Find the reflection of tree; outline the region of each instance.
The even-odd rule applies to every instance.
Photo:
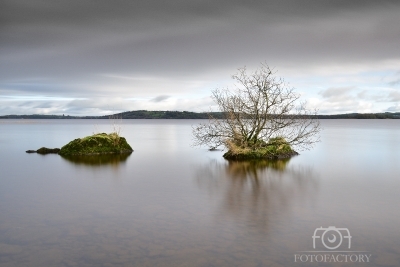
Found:
[[[289,162],[289,159],[285,159],[281,160],[265,160],[243,161],[229,161],[229,166],[228,170],[231,175],[244,177],[249,175],[254,177],[257,178],[259,174],[259,170],[267,168],[271,168],[278,171],[284,171],[288,162]]]
[[[113,167],[117,167],[120,164],[126,161],[130,154],[129,154],[123,153],[125,154],[114,154],[92,155],[77,155],[63,156],[61,157],[72,163],[78,165],[86,165],[95,166],[112,165]]]
[[[317,183],[312,169],[308,168],[294,167],[288,166],[289,160],[279,160],[277,161],[238,161],[220,162],[214,161],[209,164],[202,166],[197,173],[197,180],[200,187],[205,189],[214,196],[217,194],[217,199],[221,199],[221,211],[218,213],[222,216],[235,217],[235,222],[242,223],[266,230],[271,221],[278,220],[282,220],[282,216],[286,215],[292,207],[313,196],[317,188]]]

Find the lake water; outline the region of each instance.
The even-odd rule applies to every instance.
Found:
[[[110,132],[113,124],[108,120],[0,120],[0,266],[332,266],[400,266],[400,120],[322,120],[321,142],[309,151],[301,151],[299,155],[287,161],[251,163],[229,162],[222,158],[223,152],[191,147],[191,125],[201,122],[197,120],[123,120],[118,126],[134,150],[131,155],[123,157],[98,157],[75,159],[65,159],[58,155],[26,154],[25,150],[45,147],[60,147],[71,140],[98,132]],[[343,261],[325,263],[324,255]],[[312,238],[316,231],[320,235]]]

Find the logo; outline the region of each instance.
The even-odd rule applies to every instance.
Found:
[[[311,263],[315,262],[317,263],[326,262],[331,263],[335,262],[344,263],[350,262],[348,263],[362,262],[369,263],[372,255],[367,252],[369,251],[350,251],[351,245],[352,237],[348,228],[339,228],[334,226],[324,227],[316,228],[312,236],[313,250],[311,251],[301,251],[294,255],[294,262],[299,262],[303,263],[307,262]]]
[[[316,239],[319,238],[326,249],[333,250],[338,248],[342,245],[343,239],[343,238],[347,239],[348,245],[348,249],[352,248],[351,247],[351,238],[349,230],[346,228],[337,228],[334,226],[330,226],[326,228],[321,227],[315,229],[314,234],[312,237],[313,239],[313,247],[315,250],[316,246]]]

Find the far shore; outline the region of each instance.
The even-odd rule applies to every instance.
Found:
[[[72,116],[63,114],[61,115],[45,115],[41,114],[21,115],[4,115],[0,116],[0,119],[117,119],[115,120],[124,119],[208,119],[210,115],[215,118],[219,119],[223,119],[223,113],[219,112],[200,112],[178,111],[156,111],[139,110],[135,111],[129,111],[110,115],[96,116]],[[320,119],[400,119],[400,112],[390,113],[392,112],[386,112],[384,113],[349,113],[343,114],[321,115],[316,115],[310,116]]]

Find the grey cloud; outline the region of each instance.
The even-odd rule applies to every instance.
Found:
[[[28,107],[32,108],[35,105],[37,105],[37,102],[33,101],[26,101],[22,102],[18,101],[12,101],[16,104],[13,105],[16,106],[20,108],[24,108]]]
[[[15,114],[19,115],[28,114],[62,114],[62,110],[64,110],[66,102],[62,101],[43,101],[39,100],[35,101],[13,100],[7,100],[5,101],[0,99],[0,114]]]
[[[43,103],[42,103],[38,105],[35,106],[35,108],[50,108],[55,107],[55,103],[51,102],[45,102]]]
[[[396,79],[398,80],[394,80],[388,83],[390,86],[396,86],[400,84],[400,79]]]
[[[389,91],[375,92],[368,92],[364,89],[361,93],[357,94],[358,99],[369,100],[375,102],[385,103],[392,102],[400,102],[400,91],[395,89],[389,89]]]
[[[397,105],[391,106],[390,107],[386,109],[386,111],[391,112],[400,112],[400,104],[395,104]]]
[[[388,95],[388,101],[395,102],[400,102],[400,91],[391,91]]]
[[[161,95],[156,97],[155,97],[150,100],[152,102],[157,102],[155,103],[160,102],[161,102],[171,97],[167,95]]]
[[[336,99],[337,98],[347,94],[355,89],[354,87],[342,87],[340,88],[329,88],[320,92],[319,94],[324,98],[328,98],[326,99],[332,98]]]
[[[362,90],[364,91],[359,92],[357,95],[358,98],[363,99],[367,99],[369,98],[367,90]]]
[[[398,48],[400,37],[400,2],[396,0],[391,1],[357,0],[348,1],[312,0],[247,1],[175,0],[168,1],[144,0],[128,1],[124,0],[104,1],[66,0],[50,1],[28,0],[1,0],[0,8],[0,95],[37,95],[71,98],[112,97],[116,95],[123,97],[175,94],[177,89],[152,86],[139,82],[103,77],[99,74],[110,73],[167,78],[173,81],[184,77],[188,80],[208,79],[214,73],[231,73],[239,66],[257,64],[264,60],[278,69],[290,67],[307,73],[309,66],[317,68],[330,64],[361,64],[400,59]],[[335,100],[331,91],[325,91],[322,96]],[[180,83],[179,92],[190,91]],[[394,80],[393,86],[398,84],[398,80]]]
[[[368,91],[364,90],[355,94],[357,89],[354,87],[339,87],[337,88],[329,88],[318,93],[322,96],[322,101],[320,102],[319,109],[319,114],[328,114],[358,112],[370,112],[374,105],[370,102],[362,101],[368,97]]]
[[[377,92],[369,90],[362,90],[361,92],[357,93],[357,98],[363,100],[377,102],[387,102],[387,96],[386,92]]]
[[[77,75],[78,73],[92,71],[97,72],[109,69],[120,70],[168,72],[193,71],[218,64],[240,66],[250,61],[265,59],[278,62],[280,58],[301,61],[307,60],[312,63],[316,58],[344,60],[351,60],[355,57],[374,57],[378,53],[387,57],[392,56],[397,46],[400,30],[396,27],[389,27],[400,22],[397,15],[400,5],[395,5],[396,1],[364,1],[252,1],[251,4],[240,1],[118,1],[113,2],[59,1],[44,4],[38,1],[14,1],[4,1],[1,16],[3,20],[0,38],[3,52],[9,60],[8,69],[16,71],[15,58],[24,63],[22,67],[34,73],[41,74],[49,72],[53,75]],[[385,44],[385,49],[375,49]]]
[[[368,112],[366,111],[372,107],[371,103],[367,105],[363,104],[357,99],[353,97],[351,97],[338,102],[326,101],[322,102],[321,106],[318,113],[321,114],[344,113],[357,112]]]

